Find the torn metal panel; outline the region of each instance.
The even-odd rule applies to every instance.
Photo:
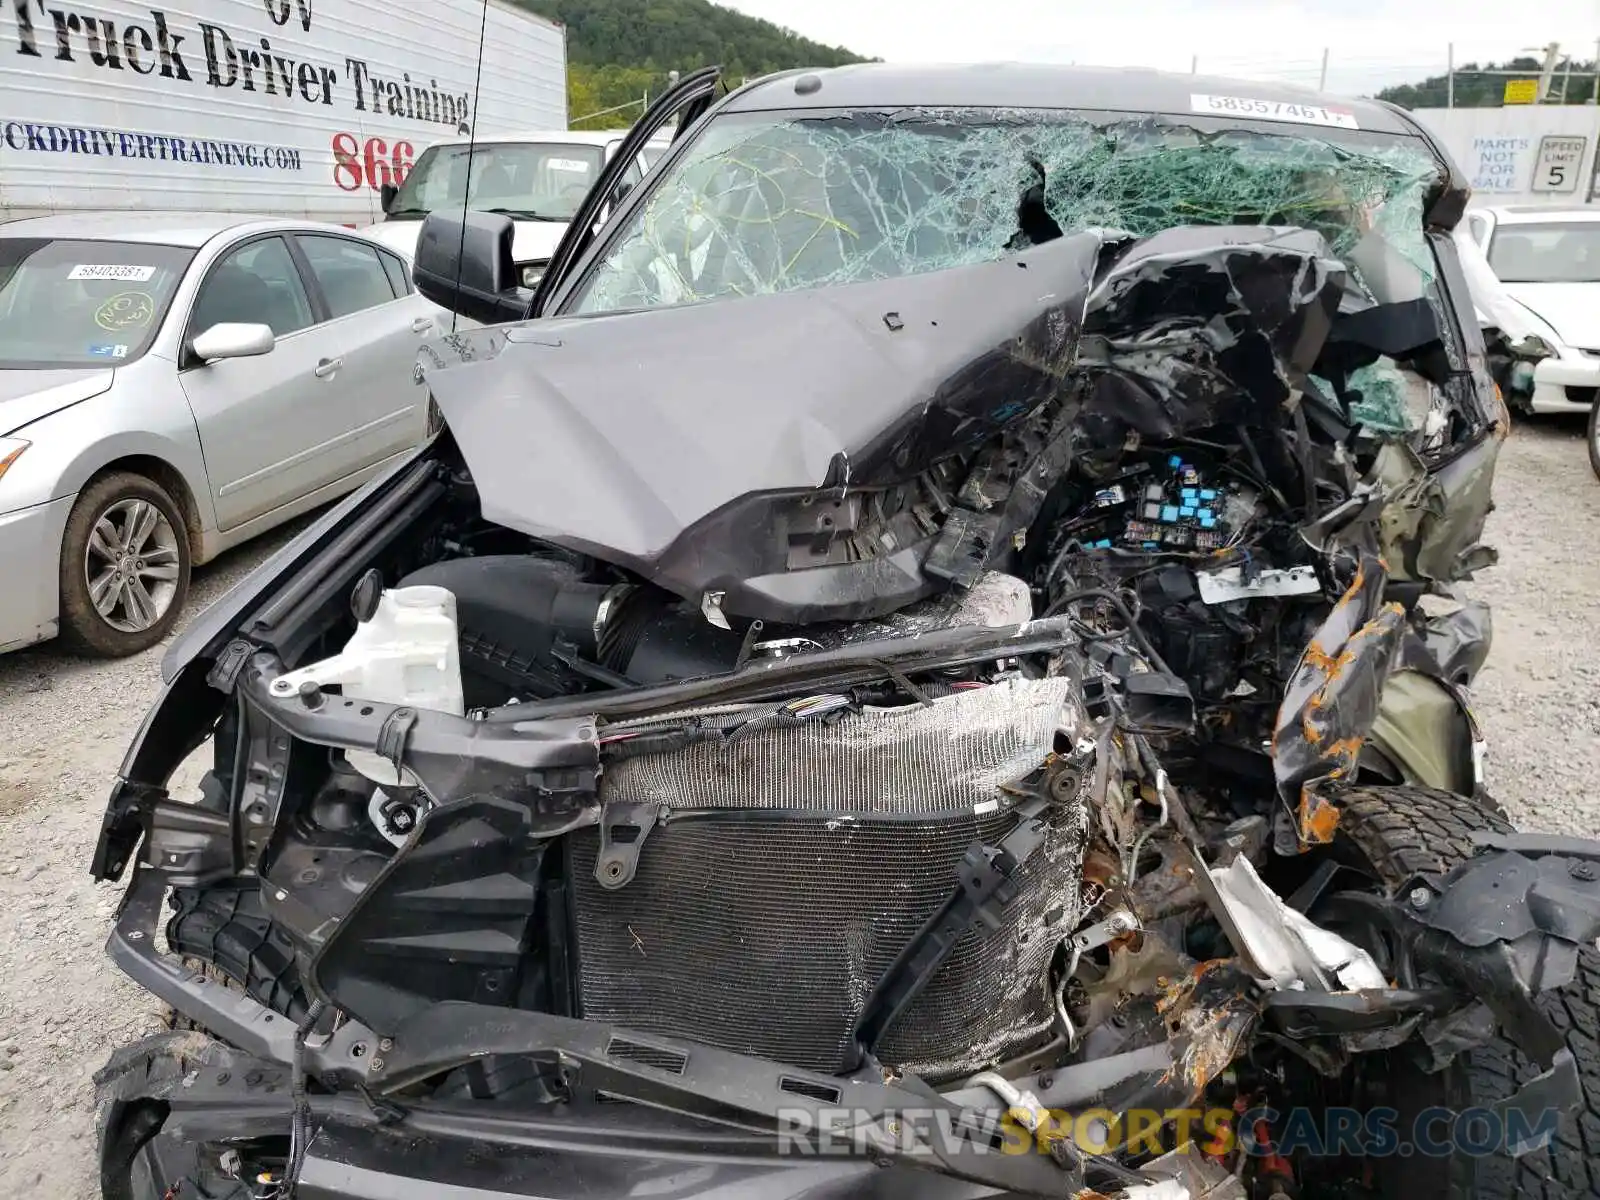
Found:
[[[1307,231],[1249,227],[1169,229],[1133,246],[1098,280],[1089,300],[1079,360],[1092,389],[1079,418],[1079,443],[1098,448],[1123,446],[1129,433],[1160,443],[1205,427],[1237,425],[1281,427],[1285,405],[1301,390],[1338,312],[1346,275],[1320,235]]]
[[[1368,953],[1338,935],[1321,928],[1287,904],[1262,882],[1248,858],[1240,857],[1225,868],[1211,868],[1206,873],[1215,891],[1209,900],[1252,976],[1278,990],[1306,987],[1322,990],[1385,987],[1385,979]]]
[[[1392,578],[1398,581],[1456,581],[1496,562],[1497,554],[1480,541],[1485,520],[1492,507],[1492,481],[1501,441],[1487,436],[1466,448],[1450,462],[1431,469],[1416,452],[1400,442],[1389,442],[1378,452],[1372,476],[1385,487],[1387,496],[1379,527],[1379,539]]]
[[[1337,818],[1323,792],[1327,784],[1352,776],[1363,744],[1376,719],[1383,687],[1392,669],[1406,625],[1402,606],[1383,601],[1386,570],[1381,559],[1363,554],[1353,580],[1303,652],[1280,705],[1273,737],[1273,768],[1280,795],[1295,814],[1298,834],[1303,845],[1330,842]]]
[[[1175,1078],[1185,1088],[1190,1099],[1198,1098],[1209,1084],[1221,1075],[1241,1051],[1259,1016],[1259,1001],[1247,975],[1232,960],[1209,960],[1169,981],[1157,1004],[1180,1051],[1174,1067]]]
[[[1404,546],[1407,578],[1448,581],[1470,578],[1473,573],[1497,562],[1496,551],[1481,542],[1486,517],[1492,509],[1492,484],[1502,438],[1487,436],[1432,472],[1431,482],[1439,497],[1438,502],[1429,505],[1415,537]]]
[[[1446,596],[1426,598],[1421,645],[1439,673],[1449,680],[1470,684],[1484,665],[1493,641],[1492,611],[1486,602],[1479,600],[1463,601]]]

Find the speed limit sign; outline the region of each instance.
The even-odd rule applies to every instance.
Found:
[[[1572,192],[1577,189],[1587,138],[1580,136],[1545,135],[1541,140],[1531,186],[1534,192],[1558,193]]]

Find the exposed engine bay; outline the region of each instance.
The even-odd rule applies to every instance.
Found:
[[[1547,1086],[1569,1065],[1529,997],[1570,977],[1582,923],[1461,923],[1462,897],[1525,860],[1510,847],[1400,892],[1348,881],[1334,850],[1355,788],[1418,781],[1402,744],[1383,740],[1386,694],[1470,720],[1461,691],[1486,652],[1486,612],[1452,601],[1449,584],[1493,559],[1478,543],[1502,421],[1437,294],[1381,304],[1314,232],[1231,226],[1130,237],[1072,233],[995,263],[735,304],[475,331],[436,345],[428,380],[449,428],[258,604],[182,694],[215,710],[215,764],[197,806],[129,787],[103,835],[95,871],[116,877],[146,839],[126,921],[150,920],[170,887],[167,946],[233,982],[260,1011],[216,1032],[243,1052],[283,1046],[261,1017],[298,1027],[293,1050],[334,1091],[359,1084],[382,1119],[466,1102],[524,1116],[626,1102],[746,1130],[768,1129],[787,1105],[857,1106],[890,1157],[1023,1194],[1242,1195],[1263,1182],[1261,1165],[1209,1164],[1204,1193],[1164,1191],[1146,1155],[1085,1156],[1056,1138],[1038,1156],[968,1159],[887,1136],[875,1121],[915,1100],[1025,1114],[1052,1107],[1280,1103],[1307,1079],[1336,1094],[1362,1055],[1409,1045],[1436,1071],[1500,1022],[1538,1046]],[[1376,367],[1410,406],[1403,434],[1361,422],[1355,410]],[[694,366],[643,407],[627,377],[664,342]],[[163,974],[143,946],[113,940],[121,964],[181,1008],[197,986]],[[1469,794],[1477,785],[1470,735],[1429,782]],[[794,364],[759,397],[736,390],[759,358]],[[302,1096],[282,1173],[299,1169],[312,1102]],[[156,720],[150,740],[195,743]]]

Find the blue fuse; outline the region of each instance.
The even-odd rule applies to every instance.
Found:
[[[1181,468],[1183,464],[1181,456],[1175,455],[1169,456],[1169,466],[1175,469]]]
[[[1197,490],[1192,487],[1186,487],[1181,489],[1181,498],[1186,501],[1194,501],[1197,497]]]
[[[1178,513],[1180,517],[1192,517],[1196,515],[1196,511],[1194,507],[1190,506],[1184,506],[1179,508]]]
[[[1168,505],[1162,507],[1161,514],[1161,520],[1165,522],[1176,522],[1179,518],[1179,510],[1178,506]]]
[[[1209,511],[1201,512],[1200,519],[1201,528],[1211,529],[1216,525],[1216,521]]]
[[[1214,500],[1217,494],[1214,489],[1202,489],[1199,493],[1199,498],[1203,500]]]
[[[1214,515],[1213,509],[1201,507],[1198,511],[1197,515],[1203,520],[1211,519]]]

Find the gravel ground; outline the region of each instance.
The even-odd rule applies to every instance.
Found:
[[[154,1005],[106,962],[101,946],[121,889],[91,884],[86,872],[108,787],[134,729],[158,690],[159,650],[113,664],[86,663],[40,648],[0,658],[0,1196],[84,1200],[96,1196],[90,1077],[112,1048],[155,1027]],[[1490,741],[1490,786],[1525,827],[1590,834],[1600,829],[1600,798],[1591,785],[1600,775],[1600,677],[1594,630],[1600,623],[1600,486],[1589,471],[1577,420],[1538,419],[1519,424],[1502,458],[1490,535],[1502,558],[1472,589],[1495,605],[1495,647],[1478,689],[1478,704]],[[188,610],[195,613],[293,532],[285,530],[199,571]]]
[[[87,872],[108,789],[133,733],[159,690],[160,647],[112,664],[75,659],[44,646],[0,657],[0,1196],[27,1196],[47,1200],[88,1200],[99,1195],[95,1174],[91,1076],[113,1047],[157,1029],[156,1005],[105,959],[102,946],[122,888],[92,883]],[[195,572],[185,616],[193,616],[226,592],[245,572],[303,528],[302,520],[222,557]]]

